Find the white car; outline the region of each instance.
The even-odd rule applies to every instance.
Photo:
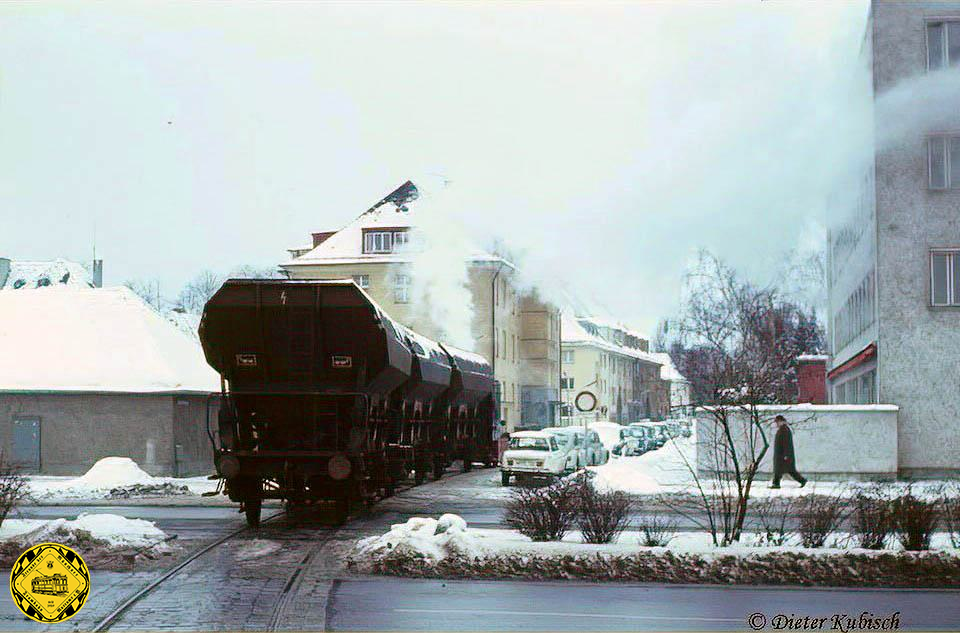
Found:
[[[578,470],[584,466],[592,466],[601,465],[607,462],[609,458],[609,452],[603,445],[598,433],[592,430],[588,430],[585,435],[584,427],[574,426],[568,427],[555,427],[544,429],[544,432],[554,434],[559,440],[561,437],[566,438],[565,448],[570,452],[574,459],[569,460],[569,468],[571,472]]]
[[[569,454],[561,449],[556,439],[552,434],[539,431],[520,431],[511,434],[508,446],[501,458],[501,481],[504,486],[509,485],[511,475],[519,480],[539,478],[558,478],[565,473]]]
[[[585,445],[585,449],[587,456],[586,464],[591,466],[604,465],[609,459],[609,452],[604,446],[597,432],[592,430],[588,430]]]
[[[577,427],[552,427],[543,429],[543,432],[551,435],[555,437],[560,448],[567,455],[566,472],[571,473],[576,471],[587,464],[588,456],[584,446],[582,429]]]

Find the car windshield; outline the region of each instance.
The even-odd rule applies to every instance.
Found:
[[[543,438],[515,437],[510,440],[510,449],[549,451],[550,447],[548,441]]]

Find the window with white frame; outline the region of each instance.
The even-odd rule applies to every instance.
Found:
[[[948,21],[939,20],[927,22],[927,70],[939,70],[960,64],[960,21]]]
[[[561,355],[562,363],[569,364],[574,362],[574,350],[562,350]]]
[[[931,305],[936,306],[960,306],[960,249],[935,249],[930,252],[931,287],[930,291]]]
[[[561,378],[561,388],[567,390],[574,389],[574,378],[565,376]]]
[[[394,277],[394,301],[397,303],[408,303],[409,299],[411,280],[410,276],[405,274],[396,274]]]
[[[408,234],[406,229],[380,229],[376,230],[366,230],[363,234],[363,253],[380,254],[392,253],[400,249],[408,243]]]
[[[353,275],[353,280],[355,284],[361,288],[365,289],[369,287],[369,275],[363,274],[358,275]]]
[[[960,188],[960,136],[941,135],[928,137],[928,186],[932,189],[941,189]]]

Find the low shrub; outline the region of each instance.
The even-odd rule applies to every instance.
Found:
[[[846,501],[841,494],[831,495],[809,494],[799,500],[797,505],[800,515],[798,530],[801,543],[804,547],[813,548],[823,547],[831,534],[835,532],[844,519]]]
[[[755,502],[753,506],[755,516],[754,523],[757,534],[757,545],[780,546],[786,545],[796,531],[788,527],[788,520],[793,512],[793,503],[788,499],[767,498]]]
[[[583,481],[579,485],[577,516],[577,522],[585,543],[602,544],[613,542],[629,525],[629,516],[632,505],[632,499],[628,495],[620,491],[601,492],[589,481]]]
[[[578,511],[578,500],[580,484],[576,481],[562,480],[554,484],[539,488],[516,488],[507,503],[504,522],[535,542],[560,541],[577,519]]]
[[[854,507],[852,531],[857,544],[861,548],[877,550],[883,549],[888,537],[894,532],[895,526],[893,520],[891,502],[887,494],[879,486],[867,491],[858,493],[854,499]]]
[[[27,481],[18,467],[7,461],[0,452],[0,526],[9,514],[26,495],[28,490]]]
[[[639,527],[641,535],[640,540],[641,545],[651,547],[665,547],[676,537],[677,525],[676,521],[660,515],[653,515],[642,522]]]
[[[938,502],[934,500],[926,500],[914,495],[911,488],[907,488],[906,493],[894,499],[891,504],[893,521],[898,538],[905,550],[913,551],[929,550],[931,537],[940,520],[940,510]]]

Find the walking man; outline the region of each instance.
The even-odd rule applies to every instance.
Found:
[[[808,481],[797,470],[791,431],[783,415],[779,415],[774,419],[777,429],[774,440],[773,467],[773,478],[771,488],[779,490],[782,476],[788,474],[803,487]]]

